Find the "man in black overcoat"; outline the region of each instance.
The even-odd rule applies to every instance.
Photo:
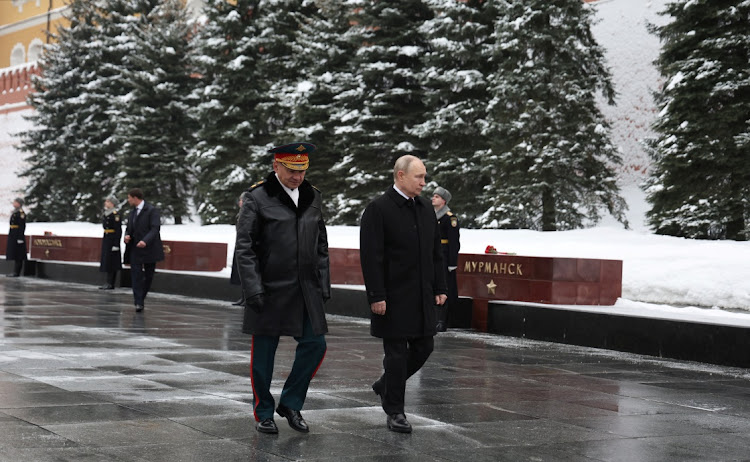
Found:
[[[131,267],[131,279],[135,305],[137,313],[143,311],[145,299],[151,287],[157,262],[165,259],[160,233],[160,213],[158,209],[145,201],[142,189],[134,188],[128,192],[128,203],[134,207],[129,216],[124,241],[126,245],[125,260]]]
[[[120,244],[122,237],[122,225],[120,216],[116,209],[119,203],[116,197],[110,196],[104,201],[104,211],[102,219],[103,235],[101,246],[100,268],[100,272],[107,273],[105,284],[99,289],[110,290],[114,289],[116,280],[117,272],[121,270],[121,261]]]
[[[14,260],[14,271],[6,276],[10,277],[20,277],[22,270],[23,262],[27,260],[27,250],[25,238],[26,216],[22,208],[24,203],[23,198],[15,198],[12,203],[14,208],[10,218],[10,224],[7,241],[6,250],[6,260]]]
[[[410,433],[412,429],[404,413],[405,388],[407,379],[420,369],[433,350],[433,338],[436,333],[436,322],[434,306],[445,304],[447,290],[444,277],[439,228],[431,204],[419,196],[425,184],[426,170],[424,164],[416,157],[408,155],[399,158],[394,165],[394,185],[367,206],[362,216],[360,230],[360,257],[368,301],[371,309],[371,335],[382,338],[384,350],[384,373],[371,387],[380,396],[383,409],[387,415],[387,428],[392,431]]]
[[[437,218],[441,236],[441,245],[443,250],[444,270],[448,291],[448,298],[446,304],[442,307],[437,308],[437,332],[446,331],[450,317],[449,310],[453,317],[458,306],[458,293],[456,272],[460,247],[460,228],[457,215],[453,214],[448,205],[452,197],[451,193],[443,187],[437,187],[434,191],[431,201]]]
[[[245,300],[243,332],[252,334],[251,375],[254,415],[258,432],[276,434],[278,430],[273,418],[275,401],[270,391],[276,350],[281,336],[292,336],[297,342],[295,360],[280,396],[276,412],[286,419],[293,429],[305,433],[310,431],[300,412],[304,404],[309,385],[321,364],[326,352],[325,334],[328,329],[323,305],[331,294],[327,234],[322,214],[322,195],[304,177],[309,164],[309,155],[316,147],[308,143],[293,143],[271,149],[274,156],[273,171],[265,180],[253,185],[245,196],[238,220],[235,258]]]

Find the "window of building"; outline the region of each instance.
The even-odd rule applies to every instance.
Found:
[[[31,41],[28,50],[28,62],[33,62],[38,60],[41,56],[43,49],[43,43],[40,39],[36,38]]]
[[[25,49],[22,43],[17,43],[13,48],[11,54],[10,61],[10,65],[13,66],[19,65],[25,63],[26,59]]]

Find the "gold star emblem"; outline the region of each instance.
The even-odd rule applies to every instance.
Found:
[[[497,286],[492,279],[489,283],[489,284],[486,285],[488,290],[488,295],[493,294],[491,295],[495,295],[495,290]]]

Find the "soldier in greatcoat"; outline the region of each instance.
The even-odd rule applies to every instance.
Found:
[[[100,267],[100,271],[107,274],[105,284],[99,289],[109,290],[114,289],[117,273],[122,267],[120,244],[122,236],[122,227],[121,218],[116,209],[119,205],[118,198],[111,196],[104,201],[104,211],[102,220],[103,234],[101,248]]]
[[[252,334],[251,379],[253,391],[253,407],[257,431],[264,433],[279,433],[273,418],[275,402],[270,390],[276,350],[281,336],[292,336],[297,342],[296,356],[290,373],[282,390],[276,412],[286,419],[293,429],[306,433],[309,429],[301,414],[310,382],[322,363],[326,350],[325,334],[328,329],[323,305],[331,294],[327,235],[322,213],[321,193],[304,178],[309,164],[309,156],[316,148],[308,143],[294,143],[270,149],[274,156],[273,171],[265,180],[253,185],[245,196],[238,220],[235,258],[245,300],[243,332]]]
[[[10,218],[10,227],[7,240],[6,255],[6,259],[10,261],[14,261],[14,271],[6,276],[10,277],[19,277],[22,273],[23,264],[27,259],[27,250],[25,238],[26,216],[22,208],[24,204],[24,200],[20,197],[14,199],[12,204],[14,208]]]
[[[442,332],[448,328],[449,311],[455,316],[455,311],[458,306],[458,293],[456,272],[460,247],[460,228],[458,218],[450,209],[448,205],[452,197],[451,193],[443,187],[438,187],[433,191],[432,204],[438,221],[441,238],[441,246],[443,250],[445,276],[448,290],[448,298],[446,304],[442,307],[437,308],[437,331]]]

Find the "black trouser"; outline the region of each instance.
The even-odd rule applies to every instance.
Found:
[[[106,283],[114,288],[116,279],[117,274],[117,270],[113,270],[115,271],[108,271],[107,274],[107,278]]]
[[[383,338],[383,344],[385,356],[383,361],[385,372],[379,380],[385,391],[385,397],[383,405],[384,411],[389,415],[399,413],[404,413],[405,389],[407,380],[422,367],[434,349],[434,339],[431,335],[424,337],[402,338]]]
[[[18,259],[16,260],[15,261],[14,270],[14,274],[19,276],[23,273],[21,273],[24,260],[22,259]]]
[[[144,263],[140,264],[131,264],[131,280],[134,297],[134,301],[135,305],[143,305],[146,297],[151,287],[155,271],[156,263]]]

